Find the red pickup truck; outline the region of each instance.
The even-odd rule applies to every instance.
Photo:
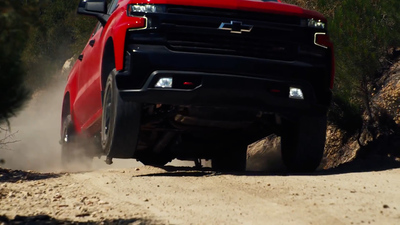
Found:
[[[61,130],[62,160],[65,164],[96,156],[106,156],[106,162],[110,164],[113,158],[134,158],[148,165],[161,166],[176,158],[186,160],[212,159],[212,168],[219,170],[239,171],[245,169],[247,145],[272,133],[281,135],[281,150],[283,161],[289,170],[299,172],[315,170],[319,166],[324,151],[327,118],[326,114],[331,101],[334,76],[334,60],[332,44],[328,35],[326,18],[319,13],[275,0],[114,0],[107,6],[107,0],[80,0],[77,13],[96,17],[98,22],[88,42],[68,76],[62,107],[62,126]],[[96,148],[78,148],[88,141],[95,143]]]

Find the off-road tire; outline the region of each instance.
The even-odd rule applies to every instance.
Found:
[[[283,129],[281,139],[281,150],[283,162],[291,172],[314,172],[320,164],[323,156],[326,136],[326,132],[327,120],[326,116],[318,116],[316,117],[302,117],[294,121],[284,120],[282,125]]]
[[[136,148],[138,136],[140,116],[140,104],[123,100],[120,95],[117,87],[115,77],[116,71],[114,68],[108,76],[105,86],[103,101],[103,107],[101,135],[101,143],[104,154],[112,158],[132,158],[134,155],[134,151]]]

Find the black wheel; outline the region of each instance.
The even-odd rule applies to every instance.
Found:
[[[103,153],[109,157],[114,158],[131,158],[134,156],[134,152],[136,148],[139,131],[140,121],[140,104],[132,102],[128,102],[123,100],[120,95],[115,80],[116,69],[114,69],[109,75],[106,82],[103,100],[103,102],[101,136],[101,141]]]
[[[211,162],[212,166],[212,169],[219,171],[240,172],[245,171],[246,167],[247,148],[247,144],[243,143],[230,143],[233,141],[227,141],[224,147],[221,147],[225,150],[221,151],[219,148],[219,150],[213,157]]]
[[[282,126],[283,126],[283,130],[281,138],[281,150],[283,162],[290,171],[295,172],[314,172],[320,164],[324,151],[326,132],[327,120],[326,116],[320,116],[318,117],[302,117],[296,121],[292,121],[284,120]]]
[[[75,131],[73,121],[72,123],[71,115],[67,115],[63,120],[62,131],[62,135],[61,146],[62,144],[61,153],[61,160],[63,168],[68,170],[73,169],[88,169],[90,168],[93,155],[90,154],[89,150],[90,150],[89,146],[84,147],[83,140],[79,140],[79,139]]]

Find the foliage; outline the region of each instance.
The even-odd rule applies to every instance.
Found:
[[[94,18],[78,16],[76,12],[79,0],[41,0],[39,4],[39,10],[37,19],[40,25],[34,29],[29,34],[29,39],[28,44],[23,53],[23,61],[29,70],[27,82],[34,88],[46,86],[53,75],[57,75],[57,73],[62,66],[66,59],[78,54],[82,49],[88,39],[93,28],[96,22]]]
[[[0,85],[1,92],[0,97],[0,124],[15,115],[28,97],[29,92],[24,85],[24,79],[26,73],[21,60],[21,53],[25,47],[27,41],[27,37],[26,33],[29,32],[34,10],[34,7],[20,7],[20,3],[17,1],[10,0],[0,1]]]

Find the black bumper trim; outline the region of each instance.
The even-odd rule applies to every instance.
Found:
[[[265,78],[251,77],[226,74],[221,74],[185,71],[179,71],[159,70],[153,72],[146,81],[142,88],[138,89],[134,89],[120,90],[120,95],[124,100],[145,103],[180,105],[187,105],[206,106],[223,107],[243,109],[253,109],[271,112],[290,113],[296,110],[296,113],[300,112],[309,113],[326,113],[327,106],[317,104],[315,95],[311,85],[307,82],[301,81],[277,80]],[[175,80],[184,81],[186,77],[191,79],[195,78],[200,82],[192,88],[180,88],[181,86],[174,84],[176,88],[155,88],[154,85],[160,77],[171,77]],[[301,88],[305,96],[304,100],[289,99],[289,87],[296,87]]]

